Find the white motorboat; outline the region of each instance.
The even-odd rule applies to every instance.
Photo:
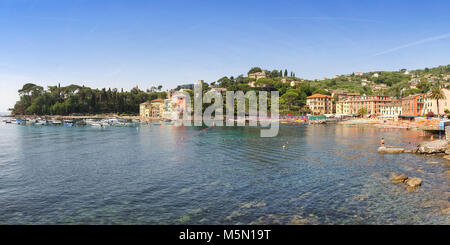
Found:
[[[72,120],[64,120],[64,125],[66,126],[70,126],[68,127],[73,126],[74,126],[74,121]]]
[[[48,124],[47,123],[47,121],[43,119],[38,118],[36,121],[35,125],[40,125],[40,126]]]
[[[53,125],[62,125],[62,121],[55,119],[56,120],[52,120],[49,122]]]

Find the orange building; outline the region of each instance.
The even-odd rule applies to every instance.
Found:
[[[424,94],[417,94],[413,95],[410,95],[406,97],[402,98],[402,116],[419,116],[422,114],[422,110],[424,105]]]

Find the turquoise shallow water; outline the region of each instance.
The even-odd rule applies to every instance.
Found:
[[[411,154],[381,155],[376,153],[380,138],[384,136],[387,145],[410,146],[425,139],[416,131],[378,129],[370,127],[329,125],[281,126],[278,138],[259,138],[260,129],[247,127],[218,127],[199,133],[202,128],[179,128],[165,125],[99,129],[87,127],[36,127],[0,124],[0,224],[277,224],[450,224],[450,217],[439,212],[449,201],[449,178],[445,173],[450,167],[441,157],[416,156]],[[407,193],[403,187],[390,182],[389,175],[392,171],[423,179],[423,186],[415,193]],[[288,145],[284,152],[282,145]]]

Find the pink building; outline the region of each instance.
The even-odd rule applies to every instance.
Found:
[[[390,96],[387,96],[376,95],[372,96],[367,96],[349,97],[344,101],[347,105],[350,114],[358,114],[358,113],[361,108],[365,108],[368,114],[377,116],[381,115],[381,110],[383,105],[390,103],[392,100]]]

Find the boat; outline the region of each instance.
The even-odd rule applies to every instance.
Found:
[[[35,119],[27,118],[26,120],[25,118],[25,123],[28,124],[32,124],[36,123],[36,120]]]
[[[35,125],[46,125],[47,123],[47,121],[43,119],[38,118],[36,121]]]
[[[12,123],[21,125],[25,124],[25,121],[20,119],[16,119],[12,121],[14,122]]]
[[[78,126],[86,126],[87,124],[85,120],[81,120],[81,121],[76,122],[75,125]]]
[[[74,121],[72,120],[64,120],[64,125],[67,126],[74,126]]]
[[[62,121],[55,119],[56,120],[52,120],[49,122],[53,125],[62,125]]]
[[[93,122],[95,123],[91,123],[90,126],[93,127],[98,128],[102,128],[105,126],[103,124],[98,122]]]

